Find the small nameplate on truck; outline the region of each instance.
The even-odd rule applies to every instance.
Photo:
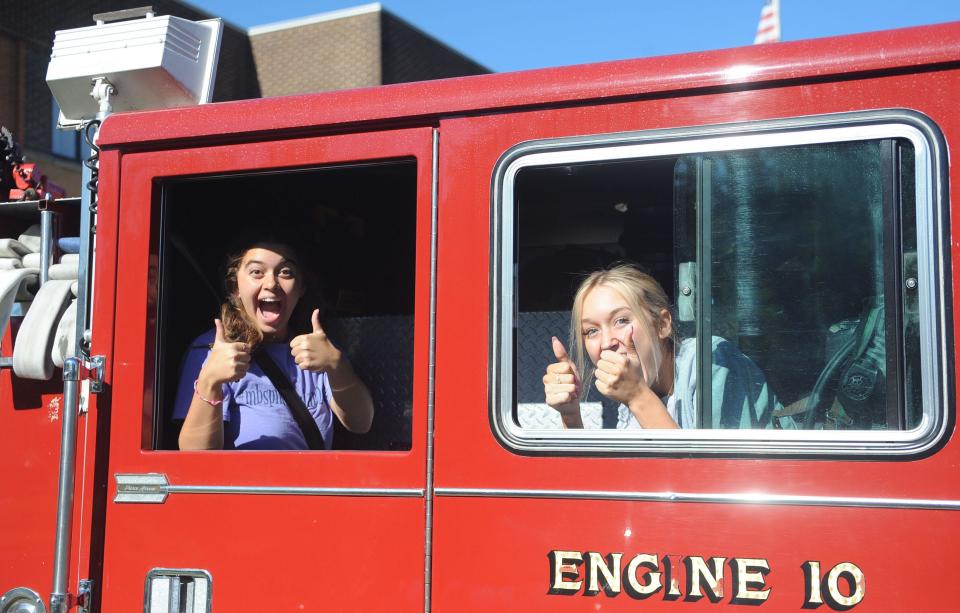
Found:
[[[114,474],[117,486],[117,492],[113,502],[120,503],[154,503],[159,504],[164,502],[168,494],[167,488],[168,484],[167,478],[162,474]]]

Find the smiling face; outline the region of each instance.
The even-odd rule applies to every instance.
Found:
[[[669,312],[664,309],[660,314],[660,320],[653,325],[643,317],[636,314],[620,292],[606,285],[597,285],[587,293],[583,300],[581,316],[581,332],[585,351],[595,366],[604,350],[610,350],[625,356],[631,355],[630,344],[634,345],[642,365],[646,382],[652,387],[658,381],[664,360],[669,348],[666,340],[671,332],[671,320]]]
[[[245,312],[268,340],[285,337],[291,314],[305,291],[299,268],[290,249],[282,245],[264,244],[247,250],[244,254],[237,271],[237,294]]]

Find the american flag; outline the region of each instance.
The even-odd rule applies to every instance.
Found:
[[[779,0],[766,0],[762,9],[760,18],[754,42],[754,44],[759,44],[776,42],[780,42],[780,23]]]

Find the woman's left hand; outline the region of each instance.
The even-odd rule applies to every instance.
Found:
[[[326,373],[331,394],[330,407],[347,430],[360,434],[368,432],[371,428],[374,412],[373,402],[368,389],[353,371],[348,359],[330,342],[320,323],[319,310],[315,309],[312,314],[312,322],[313,332],[295,337],[290,343],[292,354],[298,367],[304,370]]]
[[[595,376],[596,380],[595,385],[601,394],[624,405],[630,405],[631,401],[641,397],[649,391],[642,363],[636,348],[636,344],[633,338],[633,329],[630,325],[628,340],[624,344],[627,350],[626,355],[610,350],[603,350],[596,365]]]
[[[663,403],[649,386],[645,370],[636,347],[633,327],[630,325],[626,355],[622,355],[614,351],[606,350],[601,353],[595,373],[597,389],[605,396],[627,406],[640,425],[646,429],[665,429],[678,428],[677,424],[669,414]]]
[[[290,341],[291,353],[299,368],[316,372],[328,372],[334,370],[339,366],[342,355],[340,351],[332,344],[321,326],[319,318],[319,309],[314,309],[312,316],[312,322],[313,332],[297,336]]]

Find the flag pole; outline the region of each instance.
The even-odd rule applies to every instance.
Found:
[[[780,17],[780,0],[766,0],[763,5],[754,41],[754,44],[763,44],[767,43],[780,42],[781,38]]]

